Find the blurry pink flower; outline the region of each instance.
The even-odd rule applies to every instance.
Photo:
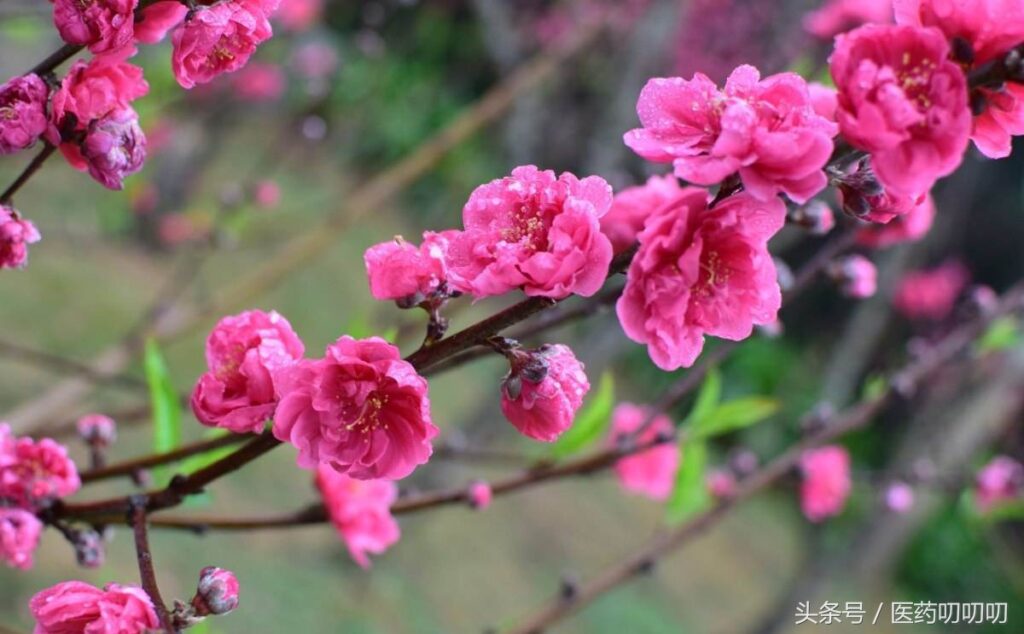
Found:
[[[527,295],[561,299],[573,293],[584,296],[593,295],[604,283],[612,256],[611,244],[600,230],[599,222],[612,206],[612,189],[601,177],[591,176],[581,180],[568,172],[556,177],[552,170],[541,171],[532,165],[515,168],[511,175],[478,187],[471,195],[463,211],[465,230],[450,240],[449,267],[454,287],[478,298],[503,294],[521,286]]]
[[[61,149],[71,165],[77,169],[86,170],[95,180],[109,189],[116,190],[123,190],[123,181],[126,176],[136,173],[142,169],[146,156],[146,137],[139,124],[137,114],[130,106],[112,112],[91,122],[80,145],[64,144]]]
[[[31,147],[47,128],[47,118],[46,109],[49,90],[46,84],[38,75],[30,74],[12,78],[0,87],[0,155],[6,155]]]
[[[235,95],[242,100],[252,102],[263,102],[274,101],[280,98],[286,89],[287,81],[283,70],[276,64],[252,62],[234,76],[233,86]]]
[[[97,56],[87,62],[80,60],[73,65],[52,98],[51,111],[51,120],[63,133],[67,115],[74,115],[76,123],[75,130],[85,130],[91,122],[128,107],[132,101],[148,93],[149,87],[143,77],[143,69],[123,61],[123,55]],[[58,139],[50,141],[57,143]]]
[[[196,594],[192,602],[199,615],[214,614],[219,615],[226,614],[236,609],[239,603],[239,583],[234,573],[225,569],[209,566],[201,570]]]
[[[315,40],[299,45],[296,49],[292,58],[291,63],[296,73],[309,80],[319,80],[324,79],[336,71],[339,64],[338,53],[335,46],[323,40]]]
[[[391,481],[378,479],[358,480],[337,472],[328,466],[322,466],[317,469],[316,482],[333,525],[345,543],[353,559],[364,569],[371,565],[367,553],[380,554],[400,539],[400,529],[390,510],[398,495],[397,486]]]
[[[627,490],[655,500],[665,500],[672,492],[681,458],[678,443],[669,441],[619,459],[615,464],[615,472],[621,486]],[[635,432],[644,424],[651,413],[649,409],[629,403],[621,403],[614,410],[612,416],[612,426],[609,442],[614,448],[620,446],[624,437],[631,437],[630,442],[640,445],[649,444],[663,436],[671,437],[674,431],[673,423],[666,415],[658,415],[641,434],[634,436]]]
[[[893,19],[893,0],[826,0],[825,5],[805,15],[803,22],[805,30],[813,35],[822,39],[831,40],[834,36],[864,24],[875,23],[890,23]]]
[[[281,0],[280,8],[277,13],[276,18],[285,29],[294,32],[306,31],[317,23],[321,17],[323,10],[324,0]]]
[[[821,200],[812,200],[807,205],[797,208],[791,212],[789,217],[793,222],[807,230],[814,235],[825,235],[835,227],[835,216],[830,206]]]
[[[576,413],[590,387],[583,364],[579,362],[570,348],[561,344],[546,344],[528,354],[533,362],[541,361],[543,377],[531,376],[531,369],[518,368],[509,374],[503,383],[501,409],[507,419],[525,436],[544,442],[553,442],[572,425]]]
[[[953,311],[956,301],[968,282],[971,275],[959,261],[948,261],[936,268],[908,273],[900,282],[893,301],[895,308],[908,319],[943,320]]]
[[[849,255],[834,262],[831,268],[832,277],[840,284],[841,292],[848,297],[862,299],[873,296],[877,290],[877,269],[871,261],[862,255]]]
[[[476,481],[470,484],[468,491],[468,495],[471,506],[475,509],[482,510],[490,506],[493,498],[493,493],[489,484],[484,481]]]
[[[80,418],[76,424],[76,429],[80,437],[87,442],[91,444],[97,444],[103,446],[110,446],[116,439],[116,422],[111,418],[102,414],[90,414]]]
[[[948,59],[949,45],[941,32],[935,29],[888,25],[868,25],[837,37],[835,51],[830,59],[832,76],[839,91],[837,118],[843,136],[855,147],[871,153],[872,168],[889,194],[894,196],[917,197],[928,191],[938,178],[948,175],[960,165],[968,141],[971,116],[968,106],[966,80],[960,68]]]
[[[255,1],[229,0],[209,6],[200,6],[172,33],[172,67],[176,79],[183,88],[189,89],[198,84],[207,83],[219,75],[236,71],[243,67],[260,44],[271,37],[272,31],[268,17]]]
[[[642,230],[646,220],[654,210],[672,203],[684,190],[673,175],[651,176],[644,185],[627,188],[615,195],[610,211],[601,218],[601,230],[610,240],[615,254],[624,251],[635,243],[637,234]]]
[[[31,598],[28,606],[37,622],[33,634],[144,634],[161,626],[148,595],[139,587],[109,584],[102,590],[81,581],[65,581],[42,591]]]
[[[875,248],[882,248],[905,242],[917,241],[926,235],[931,228],[935,214],[935,205],[931,194],[926,194],[919,203],[912,205],[909,211],[893,216],[891,220],[884,224],[872,224],[859,229],[856,238],[859,245]]]
[[[208,234],[207,230],[190,215],[183,213],[172,213],[160,216],[158,228],[158,236],[162,244],[169,246],[174,246],[203,238]]]
[[[95,55],[118,50],[130,45],[133,41],[135,13],[139,0],[55,0],[53,10],[53,22],[62,39],[69,44],[87,46]]]
[[[714,498],[725,499],[733,497],[736,493],[737,489],[737,484],[735,476],[728,469],[717,469],[710,472],[707,478],[707,487],[709,492]]]
[[[14,438],[7,424],[0,423],[0,500],[12,505],[27,508],[35,508],[47,500],[68,496],[78,490],[80,482],[75,464],[68,456],[64,446],[48,438],[35,441],[27,437]]]
[[[1007,456],[996,456],[976,474],[975,493],[976,502],[981,512],[987,512],[1000,504],[1014,499],[1019,496],[1024,486],[1024,466],[1019,462]]]
[[[801,506],[804,514],[811,522],[818,522],[830,516],[838,515],[842,510],[851,489],[850,468],[850,456],[843,447],[833,445],[805,451],[801,457],[800,463],[803,476],[801,492]]]
[[[436,291],[447,279],[446,253],[448,248],[448,242],[457,232],[447,231],[442,233],[424,232],[423,241],[419,247],[397,236],[392,240],[374,245],[365,251],[364,260],[372,296],[379,300],[400,300],[409,305],[415,305]]]
[[[43,526],[34,514],[23,509],[0,507],[0,560],[11,567],[23,570],[27,570],[33,567],[33,555],[38,545]]]
[[[677,176],[694,184],[713,185],[738,172],[747,193],[766,202],[782,192],[798,203],[804,203],[826,187],[827,181],[823,168],[832,154],[837,125],[816,112],[807,83],[795,73],[782,73],[762,79],[757,68],[745,65],[734,69],[721,92],[707,76],[697,72],[690,81],[679,78],[656,78],[649,81],[639,96],[637,110],[643,127],[629,132],[624,137],[625,143],[642,157],[657,162],[673,162]]]
[[[252,194],[253,201],[256,206],[265,209],[271,209],[275,208],[280,204],[281,198],[281,189],[277,182],[272,180],[261,180],[255,184]]]
[[[179,0],[162,0],[149,5],[140,11],[141,19],[137,21],[134,28],[136,40],[143,43],[154,44],[162,40],[170,30],[182,22],[188,12],[188,7]]]
[[[208,337],[206,344],[206,359],[209,370],[199,378],[191,398],[192,409],[197,419],[205,425],[221,427],[237,433],[258,433],[272,416],[278,401],[273,378],[274,373],[297,362],[304,355],[304,345],[287,320],[277,313],[254,310],[221,319]]]
[[[617,314],[627,336],[636,342],[647,344],[650,357],[658,367],[668,371],[692,365],[702,350],[705,334],[737,341],[750,337],[754,325],[772,324],[781,305],[781,293],[773,260],[767,248],[767,241],[785,225],[786,207],[780,199],[761,202],[744,193],[732,195],[709,210],[706,190],[690,187],[676,206],[661,209],[651,215],[639,237],[640,247],[628,270],[626,287],[617,304]]]
[[[431,421],[427,382],[412,365],[402,359],[396,347],[378,337],[359,340],[344,336],[328,347],[324,359],[306,360],[278,372],[275,378],[281,397],[275,413],[273,431],[277,439],[292,443],[298,450],[298,465],[307,469],[327,464],[339,472],[361,480],[384,478],[396,480],[409,475],[415,467],[426,462],[432,453],[431,440],[440,432]]]
[[[0,269],[16,269],[26,267],[28,259],[28,245],[37,242],[41,239],[41,235],[32,222],[26,219],[21,218],[13,208],[0,205]]]
[[[1024,5],[1018,0],[894,0],[896,22],[900,24],[935,27],[943,31],[948,39],[955,39],[966,47],[964,62],[976,67],[999,58],[1024,41]],[[1008,81],[1003,87],[979,89],[986,107],[982,113],[974,118],[974,128],[971,138],[982,153],[991,158],[1002,158],[1011,154],[1011,136],[1024,134],[1024,85]]]
[[[909,511],[913,506],[915,497],[913,488],[905,482],[897,481],[889,485],[885,491],[884,502],[887,509],[895,513],[903,514]]]

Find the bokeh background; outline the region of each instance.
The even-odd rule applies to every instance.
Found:
[[[364,248],[395,235],[459,226],[462,205],[474,187],[525,163],[605,177],[618,189],[661,170],[638,161],[621,142],[621,133],[636,125],[635,98],[647,77],[701,71],[721,81],[737,63],[755,63],[765,73],[795,68],[810,77],[823,76],[828,46],[806,35],[800,23],[812,0],[388,0],[326,3],[308,16],[302,10],[318,3],[284,0],[288,14],[245,72],[263,73],[242,82],[233,74],[187,94],[172,81],[167,43],[139,52],[152,92],[137,104],[150,140],[150,159],[122,193],[108,192],[55,159],[18,195],[18,206],[45,234],[26,271],[0,274],[0,419],[61,436],[85,459],[66,425],[94,410],[113,414],[122,424],[114,459],[147,452],[151,445],[147,397],[135,333],[155,329],[178,389],[185,393],[203,368],[202,338],[220,315],[250,306],[286,314],[313,352],[343,334],[396,333],[405,352],[417,346],[421,319],[369,298],[362,262]],[[1022,456],[1022,371],[1013,365],[970,374],[950,370],[928,390],[844,442],[855,455],[855,492],[843,516],[816,527],[799,515],[795,477],[750,503],[647,576],[602,599],[556,631],[588,634],[790,632],[797,601],[998,601],[1010,603],[1011,624],[983,631],[1024,632],[1024,534],[1020,521],[979,519],[962,493],[977,468],[995,452]],[[209,625],[209,632],[398,633],[473,632],[510,623],[555,593],[563,576],[585,578],[629,553],[665,524],[660,505],[624,494],[609,475],[552,484],[499,500],[486,512],[449,508],[401,518],[403,539],[367,571],[357,569],[327,525],[267,533],[151,536],[164,595],[188,597],[202,565],[234,569],[242,581],[242,609]],[[936,336],[943,325],[913,325],[891,311],[891,290],[906,271],[956,258],[967,266],[974,282],[1002,289],[1024,274],[1024,159],[988,161],[971,151],[962,169],[937,189],[938,221],[925,241],[878,254],[881,291],[868,302],[845,301],[826,283],[783,312],[785,336],[747,341],[723,367],[727,395],[760,394],[780,399],[783,408],[768,422],[716,445],[713,462],[724,463],[741,447],[770,458],[799,436],[802,414],[823,399],[840,406],[855,400],[867,378],[904,360],[917,342]],[[434,416],[447,441],[535,455],[537,450],[502,420],[497,404],[502,363],[497,357],[431,381]],[[113,537],[104,568],[76,569],[70,547],[48,530],[31,573],[0,569],[0,625],[18,633],[30,630],[26,601],[35,591],[66,578],[134,583],[137,573],[131,540],[122,530]],[[606,312],[543,337],[574,345],[594,382],[605,370],[614,373],[617,399],[650,403],[679,375],[657,371]],[[286,511],[316,499],[308,473],[295,469],[291,452],[284,448],[215,485],[195,510],[247,513]],[[58,46],[46,2],[6,0],[0,6],[0,77],[22,73]],[[426,490],[515,472],[509,464],[436,460],[402,485]],[[911,514],[895,516],[879,507],[880,485],[918,469],[931,475]],[[50,353],[83,363],[111,363],[112,346],[131,357],[125,371],[68,387],[69,373],[30,351]],[[822,244],[788,228],[776,241],[774,252],[795,267]],[[463,327],[501,304],[490,301],[458,307],[452,326]],[[9,182],[28,159],[24,155],[0,159],[0,181]],[[973,631],[969,627],[877,626],[875,631]],[[199,439],[206,431],[187,416],[184,440]],[[124,491],[121,483],[94,488],[87,496]],[[859,631],[857,626],[831,625],[829,632]]]

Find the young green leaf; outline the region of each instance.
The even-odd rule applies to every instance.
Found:
[[[176,391],[171,381],[167,365],[157,343],[152,339],[148,339],[145,344],[144,369],[149,390],[153,424],[153,452],[160,453],[170,451],[179,446],[181,438],[181,409]],[[164,467],[153,471],[154,478],[158,481],[162,480],[168,468]]]
[[[720,405],[697,422],[690,430],[690,438],[706,439],[731,432],[751,426],[766,419],[779,410],[779,404],[777,400],[756,396],[751,396],[730,401]]]
[[[666,510],[666,521],[671,524],[678,524],[709,506],[711,501],[705,482],[705,473],[708,456],[707,444],[700,440],[685,439],[682,443],[682,458],[674,489],[667,503]]]
[[[713,368],[708,373],[698,393],[693,407],[680,426],[684,427],[696,425],[716,408],[720,401],[722,389],[722,377],[717,368]]]
[[[614,404],[614,381],[612,375],[606,371],[601,377],[598,389],[591,397],[588,402],[578,413],[574,423],[551,448],[550,452],[552,459],[561,459],[576,453],[585,448],[603,436],[608,426]]]
[[[1020,340],[1020,331],[1016,320],[1011,317],[1004,317],[994,321],[978,340],[976,344],[976,350],[980,354],[1006,349],[1016,345]]]

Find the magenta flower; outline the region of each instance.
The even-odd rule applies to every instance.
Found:
[[[762,202],[745,193],[730,196],[709,210],[706,190],[690,187],[677,205],[654,212],[639,236],[640,248],[627,273],[627,284],[617,304],[617,314],[627,337],[639,343],[647,344],[649,355],[658,367],[668,370],[691,366],[702,350],[705,334],[737,341],[750,337],[754,325],[765,325],[774,322],[781,304],[781,293],[776,277],[775,266],[766,243],[785,224],[786,208],[780,198]]]
[[[986,512],[1002,503],[1012,500],[1019,496],[1024,486],[1024,466],[1019,462],[1007,456],[996,456],[976,474],[975,491],[976,503],[982,512]]]
[[[135,11],[139,0],[55,0],[53,10],[53,22],[62,39],[69,44],[87,46],[92,53],[99,54],[108,53],[122,49],[133,43]]]
[[[957,60],[976,67],[1000,58],[1024,41],[1024,6],[1014,0],[894,0],[896,23],[905,25],[937,27],[950,39],[956,39],[963,51],[956,51],[962,59]],[[985,108],[975,119],[971,138],[982,153],[991,158],[1002,158],[1011,154],[1011,136],[1024,134],[1024,85],[1010,81],[1000,88],[988,87],[979,89]]]
[[[33,634],[143,634],[161,627],[149,596],[139,587],[109,584],[102,590],[81,581],[65,581],[40,592],[30,598],[29,607],[37,622]]]
[[[888,25],[867,25],[837,38],[835,51],[830,60],[832,76],[839,91],[837,118],[842,134],[853,146],[871,153],[872,168],[887,192],[895,196],[916,197],[928,191],[938,178],[948,175],[959,166],[968,141],[971,116],[968,106],[966,80],[960,68],[948,59],[949,46],[941,32],[935,29]]]
[[[49,89],[44,81],[35,73],[10,79],[0,87],[0,155],[7,155],[31,147],[46,130],[48,124],[46,108]]]
[[[801,491],[801,506],[804,514],[811,522],[819,522],[828,517],[838,515],[842,510],[851,489],[850,458],[844,447],[832,445],[805,451],[801,457],[800,466],[803,476]]]
[[[70,495],[80,488],[80,481],[74,462],[68,457],[66,448],[48,437],[38,441],[25,437],[16,438],[11,435],[8,425],[0,423],[0,501],[23,508],[35,508],[46,501]]]
[[[839,282],[842,293],[848,297],[859,299],[863,299],[873,296],[877,290],[877,270],[874,264],[867,258],[861,255],[851,255],[840,259],[833,263],[831,270],[832,276]]]
[[[225,569],[209,566],[201,570],[196,594],[192,602],[199,616],[214,614],[219,615],[226,614],[236,609],[239,603],[239,583],[234,573]]]
[[[675,201],[685,190],[680,186],[678,180],[672,175],[650,177],[645,185],[626,188],[615,195],[610,211],[601,218],[601,230],[610,240],[615,253],[623,252],[635,243],[637,235],[643,228],[646,220],[652,212]]]
[[[468,491],[468,496],[471,506],[477,510],[483,510],[490,506],[493,499],[493,492],[490,485],[487,482],[478,480],[470,484]]]
[[[145,7],[141,12],[141,20],[136,23],[134,28],[136,41],[148,44],[154,44],[163,40],[168,32],[183,21],[188,12],[188,7],[179,0],[162,0]]]
[[[264,10],[256,1],[229,0],[209,6],[200,6],[172,33],[172,67],[176,79],[183,88],[189,89],[198,84],[207,83],[219,75],[236,71],[244,66],[260,44],[271,37],[272,29]]]
[[[77,169],[87,171],[92,178],[109,189],[122,190],[124,178],[141,170],[146,157],[146,137],[139,124],[137,112],[129,106],[114,111],[90,123],[80,144],[64,143],[61,149],[70,164]]]
[[[277,313],[254,310],[221,319],[208,337],[206,344],[206,356],[208,371],[200,377],[193,391],[191,405],[196,418],[205,425],[220,427],[238,433],[258,433],[273,415],[278,400],[273,377],[274,373],[299,361],[305,352],[304,345],[287,320]]]
[[[827,181],[823,169],[832,153],[837,126],[816,111],[807,83],[795,73],[782,73],[762,79],[757,68],[745,65],[734,69],[722,91],[705,75],[698,73],[690,81],[679,78],[658,78],[650,80],[641,92],[637,109],[643,127],[627,133],[624,138],[627,145],[644,158],[658,162],[672,162],[677,176],[694,184],[713,185],[738,172],[747,193],[766,202],[782,192],[798,203],[804,203],[826,187]]]
[[[364,569],[371,565],[367,554],[381,554],[400,539],[400,529],[390,510],[398,495],[397,486],[388,480],[358,480],[338,472],[329,467],[322,466],[317,469],[316,482],[333,525],[346,545],[353,560]]]
[[[18,269],[23,268],[27,265],[28,257],[28,245],[41,241],[41,235],[32,222],[23,218],[11,207],[0,205],[0,269]]]
[[[510,176],[480,186],[471,195],[463,211],[465,230],[450,239],[449,268],[455,288],[479,298],[503,294],[521,286],[527,295],[560,299],[572,294],[591,296],[603,285],[612,256],[611,244],[600,230],[599,222],[612,206],[612,189],[601,177],[591,176],[581,180],[568,172],[556,177],[552,170],[541,171],[532,165],[515,168]]]
[[[940,320],[950,315],[954,308],[957,300],[969,281],[970,275],[966,268],[959,261],[948,261],[935,268],[908,273],[900,282],[893,300],[894,307],[907,318],[914,320]]]
[[[448,278],[446,256],[449,241],[458,232],[446,231],[441,233],[424,232],[422,244],[418,247],[398,236],[392,240],[375,245],[366,250],[364,258],[371,294],[377,300],[400,300],[407,305],[416,305],[435,292]]]
[[[567,345],[545,345],[529,354],[532,363],[542,366],[537,376],[530,371],[513,371],[505,379],[502,390],[501,409],[507,419],[525,436],[544,442],[553,442],[572,425],[575,415],[590,387],[584,368]]]
[[[672,492],[681,458],[678,444],[674,442],[664,442],[650,448],[619,459],[614,468],[620,484],[624,489],[647,497],[654,500],[665,500]],[[651,412],[647,409],[630,403],[620,403],[612,413],[612,427],[609,442],[613,447],[619,446],[624,437],[631,436],[644,424]],[[671,436],[675,428],[666,415],[658,415],[640,435],[633,437],[631,442],[638,444],[648,444],[663,436]]]
[[[11,567],[22,570],[27,570],[33,567],[33,555],[38,545],[43,526],[34,514],[23,509],[0,507],[0,560]]]
[[[402,359],[396,347],[378,337],[359,340],[344,336],[328,347],[324,359],[306,360],[278,372],[275,377],[281,397],[275,413],[273,431],[276,437],[297,447],[299,466],[310,469],[325,464],[356,479],[401,479],[428,460],[432,452],[431,440],[440,432],[431,420],[426,381],[412,365]]]
[[[51,120],[60,131],[64,133],[68,115],[74,115],[75,130],[84,131],[92,121],[101,119],[112,113],[129,107],[131,102],[147,94],[150,87],[143,78],[143,69],[123,61],[124,54],[95,57],[87,62],[80,60],[73,65],[52,98],[51,111]],[[50,140],[56,144],[60,139]]]
[[[902,211],[884,224],[872,224],[859,229],[856,236],[857,243],[863,246],[875,248],[882,248],[905,242],[917,241],[926,235],[931,228],[936,211],[934,201],[931,195],[927,194],[916,203],[911,205],[909,211],[903,211],[902,204],[895,206]],[[886,213],[893,208],[883,207],[879,213]]]
[[[102,414],[89,414],[79,419],[76,424],[76,429],[80,437],[87,442],[91,444],[97,444],[103,446],[110,446],[116,439],[116,422],[111,418]]]
[[[876,23],[888,23],[893,21],[893,0],[828,0],[823,6],[811,12],[804,16],[803,25],[806,31],[819,38],[827,40],[831,40],[834,36],[865,24]]]

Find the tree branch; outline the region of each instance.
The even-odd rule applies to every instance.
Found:
[[[166,634],[177,634],[173,626],[166,606],[160,594],[157,582],[151,553],[148,541],[146,522],[146,511],[147,503],[144,497],[132,498],[128,512],[127,519],[133,530],[139,570],[143,589],[149,595],[161,626]]]
[[[253,435],[229,433],[218,437],[186,445],[168,452],[158,453],[82,472],[80,478],[82,483],[86,484],[121,476],[130,476],[141,470],[162,465],[178,462],[192,456],[205,453],[240,443],[252,439]]]

